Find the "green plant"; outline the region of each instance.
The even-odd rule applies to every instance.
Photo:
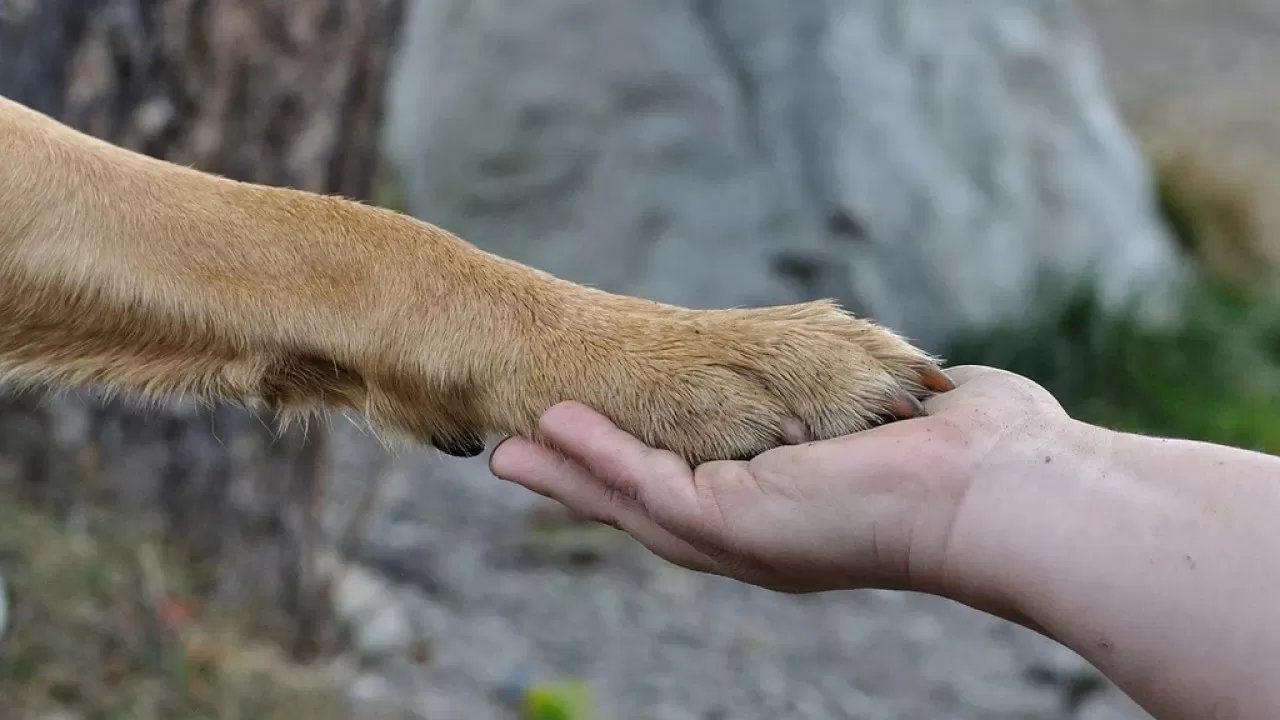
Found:
[[[1046,386],[1077,419],[1129,431],[1204,440],[1280,454],[1280,302],[1250,298],[1222,287],[1205,287],[1188,299],[1184,321],[1174,328],[1147,328],[1128,314],[1103,311],[1086,291],[1013,325],[959,339],[946,353],[950,363],[991,365],[1022,374]]]
[[[597,720],[593,693],[590,686],[579,681],[533,683],[526,691],[521,704],[522,720]]]
[[[958,338],[944,353],[952,364],[984,364],[1004,368],[1036,380],[1052,392],[1075,417],[1104,426],[1141,433],[1197,439],[1280,454],[1280,294],[1267,284],[1274,271],[1261,251],[1264,244],[1251,193],[1246,186],[1229,181],[1192,151],[1153,152],[1155,204],[1180,249],[1194,262],[1200,277],[1184,299],[1179,324],[1161,329],[1144,325],[1133,314],[1101,307],[1088,286],[1060,302],[1048,303],[1026,317],[1007,326]]]

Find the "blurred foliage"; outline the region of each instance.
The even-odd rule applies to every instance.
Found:
[[[522,720],[600,720],[595,705],[594,692],[586,682],[565,680],[567,681],[536,683],[528,688],[521,703]]]
[[[137,522],[94,507],[80,507],[69,520],[55,521],[50,514],[27,508],[15,497],[0,497],[0,571],[4,576],[10,608],[9,624],[0,640],[0,718],[70,717],[97,720],[168,718],[258,720],[275,719],[338,720],[342,699],[339,686],[323,671],[292,666],[277,649],[250,644],[227,623],[199,617],[199,605],[188,600],[189,573],[137,528]]]
[[[380,157],[374,174],[373,185],[370,195],[370,204],[400,213],[411,214],[406,188],[395,165],[389,158]]]
[[[1176,329],[1146,329],[1129,316],[1104,312],[1083,294],[1020,324],[958,341],[945,355],[952,364],[985,364],[1013,371],[1041,383],[1078,419],[1113,428],[1149,434],[1204,440],[1280,454],[1280,303],[1243,301],[1236,294],[1216,288],[1201,290],[1188,304],[1187,318]]]
[[[1174,239],[1186,253],[1193,257],[1208,276],[1217,281],[1244,288],[1255,288],[1266,279],[1271,267],[1262,249],[1266,240],[1256,209],[1254,192],[1246,182],[1217,170],[1197,154],[1187,150],[1165,151],[1153,148],[1149,151],[1155,159],[1154,183],[1157,206]]]
[[[1195,260],[1201,276],[1184,301],[1186,311],[1177,325],[1164,328],[1145,327],[1131,313],[1103,311],[1087,289],[1006,327],[960,339],[944,352],[950,364],[985,364],[1017,372],[1042,384],[1059,399],[1073,416],[1092,423],[1133,432],[1196,439],[1280,454],[1280,294],[1269,284],[1272,270],[1259,251],[1263,245],[1247,194],[1237,185],[1221,181],[1184,153],[1155,159],[1157,201],[1165,222],[1185,252]]]

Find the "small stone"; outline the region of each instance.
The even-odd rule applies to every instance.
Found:
[[[372,572],[354,564],[345,564],[334,576],[332,599],[335,611],[350,630],[354,649],[367,658],[379,659],[404,652],[417,638],[414,626],[407,610],[396,596],[395,589]]]

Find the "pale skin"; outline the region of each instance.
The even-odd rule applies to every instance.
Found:
[[[929,415],[834,439],[773,449],[745,462],[723,461],[692,467],[670,453],[648,447],[581,403],[561,403],[542,415],[538,443],[518,436],[504,441],[490,458],[493,473],[629,533],[655,553],[676,564],[789,593],[866,588],[909,590],[942,596],[1030,627],[1079,652],[1158,719],[1280,718],[1280,547],[1274,530],[1280,513],[1280,458],[1198,442],[1146,437],[1107,430],[1071,419],[1045,390],[1024,378],[991,368],[961,367],[947,371],[958,387],[925,402]]]

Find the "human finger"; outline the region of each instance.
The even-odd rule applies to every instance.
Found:
[[[651,447],[617,427],[607,418],[584,404],[565,401],[544,413],[539,426],[540,433],[591,474],[611,486],[613,490],[637,501],[664,527],[672,523],[684,524],[698,515],[698,499],[693,480],[693,470],[683,460],[673,453]]]
[[[611,488],[572,460],[545,445],[520,437],[513,437],[501,442],[491,455],[490,466],[494,475],[555,501],[592,520],[613,526],[629,534],[650,551],[671,562],[696,571],[721,574],[715,562],[706,554],[666,530],[652,519],[637,502]]]

